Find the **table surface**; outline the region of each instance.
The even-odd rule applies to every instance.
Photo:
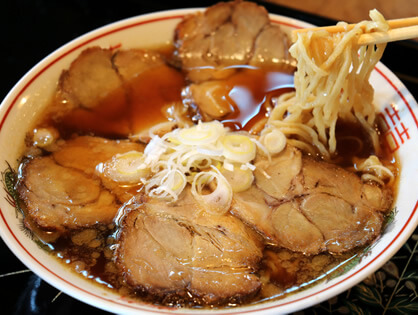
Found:
[[[418,16],[418,0],[399,0],[395,1],[391,0],[352,0],[348,1],[334,0],[317,0],[313,1],[307,0],[266,0],[269,2],[290,7],[297,10],[300,10],[321,16],[338,20],[343,20],[347,22],[354,23],[364,20],[369,19],[369,10],[376,9],[383,14],[386,19],[394,19]]]
[[[0,28],[2,32],[0,58],[7,67],[0,72],[0,99],[3,99],[16,82],[32,67],[43,58],[62,45],[78,36],[103,25],[125,18],[145,13],[176,8],[203,7],[215,3],[215,1],[197,1],[179,0],[175,2],[154,0],[150,1],[128,0],[96,0],[86,1],[82,0],[64,1],[42,0],[7,0],[2,2],[0,13]],[[386,265],[360,284],[332,299],[298,313],[300,314],[353,314],[388,313],[418,313],[418,257],[417,253],[418,235],[417,230],[399,251]],[[12,254],[3,241],[0,241],[0,284],[2,288],[0,297],[2,314],[73,314],[77,313],[102,314],[107,313],[76,300],[46,283],[30,271]],[[381,61],[398,76],[417,99],[418,91],[418,77],[415,65],[401,61],[408,60],[416,60],[418,51],[417,42],[404,41],[389,44]],[[272,4],[259,1],[271,12],[292,17],[318,25],[330,25],[336,22],[324,18]]]

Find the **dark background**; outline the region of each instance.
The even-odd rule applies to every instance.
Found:
[[[103,25],[140,14],[169,9],[195,7],[205,7],[218,1],[166,1],[152,0],[148,1],[128,0],[118,0],[114,1],[104,0],[83,0],[65,1],[43,0],[7,0],[0,3],[0,28],[1,32],[0,51],[0,59],[3,65],[0,71],[0,101],[4,98],[8,92],[27,71],[53,51],[69,41],[85,33]],[[0,292],[0,314],[72,314],[76,313],[103,314],[104,312],[77,301],[63,293],[53,300],[59,292],[31,272],[25,272],[13,275],[7,275],[13,272],[27,269],[8,249],[4,243],[0,241]],[[418,42],[405,41],[389,44],[382,60],[404,83],[417,99],[418,81],[416,67],[418,48]],[[265,6],[271,12],[297,18],[318,25],[330,25],[336,22],[327,19],[256,0]]]
[[[7,93],[20,78],[33,66],[53,51],[69,41],[83,34],[96,28],[121,19],[145,13],[168,9],[194,7],[204,7],[215,3],[218,1],[199,1],[179,0],[175,1],[153,0],[144,1],[134,0],[83,0],[63,1],[49,0],[2,0],[0,8],[0,29],[2,33],[0,45],[0,59],[5,66],[0,72],[0,99],[4,98]],[[382,60],[407,86],[414,95],[416,95],[418,83],[416,67],[416,59],[418,51],[418,42],[402,42],[389,44]],[[318,25],[328,25],[334,21],[260,1],[254,1],[265,5],[270,12],[294,17]]]

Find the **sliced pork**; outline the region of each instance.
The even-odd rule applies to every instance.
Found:
[[[122,99],[122,102],[126,101],[123,96],[124,94],[122,87],[123,82],[118,74],[112,66],[112,58],[113,52],[109,49],[104,49],[97,47],[93,47],[85,50],[73,61],[69,69],[63,72],[60,78],[59,85],[59,90],[63,97],[67,102],[68,106],[75,107],[93,108],[98,105],[100,101],[116,91]]]
[[[49,156],[35,158],[26,163],[23,169],[21,179],[18,186],[19,193],[24,202],[29,217],[38,225],[45,230],[63,232],[67,229],[71,229],[90,226],[98,223],[105,224],[111,223],[122,202],[129,200],[133,196],[133,191],[122,187],[106,178],[96,171],[96,167],[116,154],[136,150],[142,150],[142,146],[137,144],[124,141],[113,141],[105,139],[85,136],[76,138],[68,141],[59,149]]]
[[[272,70],[290,71],[294,69],[295,64],[291,57],[289,52],[290,42],[279,26],[270,23],[266,25],[258,35],[255,41],[252,56],[248,63],[252,66],[261,67],[267,67]]]
[[[259,66],[270,66],[274,64],[279,66],[288,65],[289,61],[288,44],[287,36],[282,32],[279,26],[270,23],[267,11],[262,7],[250,2],[238,1],[220,3],[208,8],[206,11],[187,16],[176,28],[175,44],[177,48],[176,53],[181,62],[181,66],[191,81],[200,82],[208,80],[225,78],[235,71],[233,68],[228,68],[229,66],[249,64]]]
[[[92,174],[96,172],[96,168],[99,163],[105,162],[112,158],[115,154],[128,152],[133,150],[142,152],[144,149],[144,145],[124,140],[111,140],[99,137],[85,136],[80,136],[66,141],[59,149],[52,154],[57,163],[65,167],[78,169],[88,174]]]
[[[278,200],[287,200],[303,193],[303,189],[302,185],[303,181],[300,175],[303,164],[301,151],[291,146],[287,146],[285,150],[272,159],[272,163],[266,158],[259,158],[255,163],[256,168],[254,172],[257,187],[272,197],[276,198]]]
[[[165,63],[162,57],[159,53],[153,51],[140,49],[132,49],[128,50],[121,50],[116,52],[113,57],[113,64],[119,74],[120,74],[124,81],[128,81],[138,76],[146,71],[156,67],[164,65]]]
[[[99,223],[107,224],[111,223],[119,206],[116,201],[114,196],[108,191],[102,189],[100,180],[92,178],[81,171],[60,166],[54,161],[52,157],[45,157],[41,158],[35,158],[26,165],[23,174],[24,179],[22,183],[19,187],[19,193],[26,206],[27,213],[34,222],[42,228],[46,230],[63,232],[68,228],[73,229],[73,228],[90,226]]]
[[[93,108],[99,105],[101,101],[111,96],[113,100],[117,100],[122,104],[129,102],[126,97],[127,93],[124,84],[131,79],[150,69],[164,64],[163,60],[160,54],[151,51],[136,49],[115,51],[98,47],[91,47],[83,51],[72,63],[69,69],[63,72],[60,78],[59,85],[59,92],[68,105],[72,107]]]
[[[325,250],[324,243],[325,240],[320,230],[305,217],[299,210],[299,205],[297,201],[291,201],[281,204],[275,199],[253,185],[249,190],[234,194],[234,198],[232,208],[232,213],[236,215],[263,235],[268,243],[281,247],[287,248],[291,250],[308,254],[316,253]]]
[[[339,197],[324,193],[313,193],[301,198],[299,208],[302,214],[320,230],[323,235],[325,242],[325,248],[332,253],[340,253],[368,243],[380,234],[382,222],[382,214],[370,205],[360,201],[357,203],[350,203]],[[352,191],[353,195],[360,193]]]
[[[163,201],[148,199],[138,208],[130,212],[125,218],[122,225],[119,246],[117,250],[117,264],[124,274],[127,282],[138,289],[145,290],[159,296],[174,294],[184,296],[189,292],[204,303],[218,303],[243,299],[256,293],[260,288],[261,282],[255,274],[262,255],[262,246],[256,234],[239,220],[231,215],[217,216],[212,215],[201,209],[187,189],[175,204],[170,205]]]
[[[249,193],[245,192],[235,194],[232,212],[263,234],[271,242],[277,245],[291,250],[308,254],[316,254],[323,251],[328,251],[334,253],[341,253],[365,244],[369,242],[379,235],[383,219],[382,212],[388,211],[391,203],[392,197],[390,192],[375,185],[362,182],[358,176],[337,166],[314,160],[308,157],[302,156],[299,150],[288,145],[284,151],[272,159],[271,164],[265,159],[260,157],[256,163],[255,178],[256,187],[252,187]]]
[[[97,47],[91,47],[84,50],[71,64],[68,70],[62,72],[55,96],[47,110],[45,117],[46,124],[55,123],[60,132],[91,134],[107,137],[126,137],[149,128],[151,124],[165,121],[171,112],[166,114],[162,110],[181,100],[180,95],[184,79],[180,71],[167,65],[163,56],[159,52],[143,49],[120,50]],[[143,119],[148,115],[150,119]]]
[[[67,168],[72,168],[80,170],[90,176],[98,176],[103,186],[114,194],[120,202],[124,203],[132,198],[136,191],[134,187],[127,187],[112,180],[102,172],[103,163],[108,161],[117,154],[125,153],[131,151],[136,151],[143,152],[145,145],[124,140],[110,140],[99,137],[81,136],[67,141],[60,149],[53,153],[53,157],[57,164]]]

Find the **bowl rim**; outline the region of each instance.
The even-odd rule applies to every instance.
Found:
[[[360,282],[370,274],[378,269],[399,250],[413,232],[418,223],[418,200],[413,207],[407,220],[404,225],[391,241],[371,260],[354,273],[339,279],[320,291],[283,303],[279,300],[253,305],[247,305],[233,309],[208,310],[208,312],[217,314],[250,313],[254,312],[269,313],[286,312],[300,310],[321,302],[344,291]],[[26,73],[16,84],[6,96],[0,106],[0,133],[12,109],[28,87],[51,66],[72,52],[110,34],[129,28],[165,20],[179,19],[190,13],[203,10],[205,8],[190,8],[188,9],[177,9],[150,13],[136,16],[111,23],[91,31],[76,38],[52,52]],[[190,309],[175,309],[140,303],[132,305],[110,299],[76,286],[66,279],[56,274],[45,266],[25,248],[6,220],[2,209],[0,209],[1,224],[5,226],[7,230],[0,229],[0,235],[11,250],[27,267],[53,286],[75,298],[86,303],[105,310],[129,312],[136,312],[141,311],[153,313],[162,313],[169,314],[173,313],[182,314],[202,313],[202,310]],[[418,121],[416,117],[418,111],[409,104],[407,97],[413,98],[398,78],[385,66],[379,62],[375,69],[395,90],[411,114],[416,125],[418,128]],[[308,23],[295,19],[275,14],[270,14],[271,20],[275,23],[295,28],[310,26]],[[407,92],[407,96],[402,92],[403,88]],[[292,307],[296,303],[297,307]]]

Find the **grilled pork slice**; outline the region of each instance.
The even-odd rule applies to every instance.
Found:
[[[84,136],[67,141],[59,150],[48,156],[36,158],[30,161],[24,166],[21,179],[18,185],[18,192],[24,203],[27,210],[27,215],[38,225],[45,230],[62,232],[71,229],[90,226],[99,223],[106,224],[111,223],[122,202],[126,201],[132,196],[132,192],[107,179],[96,171],[96,166],[108,160],[117,153],[122,153],[134,150],[143,150],[140,145],[123,141],[115,141],[99,138]]]
[[[90,47],[81,52],[79,56],[72,62],[68,70],[62,72],[54,98],[45,115],[46,122],[50,119],[57,121],[68,130],[82,131],[86,133],[91,132],[105,136],[125,136],[137,132],[135,122],[135,102],[138,97],[135,93],[136,87],[143,84],[138,79],[147,77],[154,68],[159,67],[159,71],[167,71],[171,77],[176,77],[177,72],[166,65],[160,53],[140,49],[120,50],[107,49],[98,47]],[[166,88],[172,88],[173,84],[165,82],[161,85]],[[167,103],[171,103],[168,98]]]
[[[317,193],[324,193],[335,196],[344,200],[353,205],[363,204],[376,211],[387,211],[392,201],[392,197],[390,191],[368,183],[363,183],[357,175],[333,164],[315,160],[307,156],[302,156],[301,152],[297,148],[287,145],[284,151],[273,157],[271,162],[264,158],[259,157],[255,163],[256,168],[254,173],[257,187],[265,192],[279,201],[288,200],[296,196]]]
[[[154,67],[160,66],[164,64],[163,60],[160,54],[146,50],[135,49],[115,51],[98,47],[91,47],[83,51],[72,63],[69,69],[63,72],[60,78],[59,85],[59,91],[61,96],[66,102],[67,106],[74,108],[80,107],[90,109],[95,107],[100,104],[103,100],[111,96],[113,101],[116,100],[122,104],[129,102],[126,96],[128,92],[124,85],[128,81],[136,77],[142,73]]]
[[[243,299],[256,293],[259,289],[261,284],[259,279],[254,273],[262,256],[262,247],[255,232],[247,227],[238,219],[228,214],[223,216],[215,216],[207,213],[201,209],[187,189],[176,203],[172,204],[153,199],[148,199],[137,209],[131,211],[123,220],[117,253],[117,264],[122,271],[127,282],[134,287],[162,297],[168,294],[184,296],[189,292],[204,303],[210,304]]]
[[[57,163],[65,167],[78,169],[88,174],[92,174],[96,172],[96,168],[99,163],[105,162],[112,158],[115,155],[119,153],[123,153],[135,150],[141,152],[144,150],[144,145],[124,140],[111,140],[99,137],[85,136],[79,136],[66,141],[65,144],[60,147],[60,149],[54,152],[53,156]]]
[[[341,253],[365,244],[369,242],[379,235],[383,220],[383,213],[389,209],[393,198],[390,191],[368,183],[363,183],[358,176],[337,166],[302,156],[299,150],[288,145],[282,153],[272,159],[271,163],[260,157],[256,163],[255,178],[255,185],[248,191],[235,194],[232,209],[233,213],[262,233],[270,242],[294,251],[310,254],[316,254],[323,251],[328,251],[334,253]]]
[[[265,25],[256,38],[254,45],[252,56],[248,63],[252,66],[261,67],[267,67],[271,69],[290,71],[294,70],[295,62],[290,55],[289,51],[290,43],[286,35],[279,26],[271,23]]]
[[[237,65],[274,66],[278,68],[288,67],[290,56],[288,52],[288,38],[281,30],[279,26],[270,23],[267,11],[262,7],[250,2],[240,1],[234,1],[225,3],[220,3],[208,8],[206,11],[185,17],[183,21],[177,26],[175,36],[176,54],[180,60],[181,66],[191,81],[200,82],[208,80],[225,78],[235,71],[231,66]]]
[[[234,194],[234,198],[232,208],[232,212],[244,221],[252,226],[262,234],[267,239],[269,243],[295,251],[306,253],[317,253],[323,250],[324,238],[320,230],[313,224],[300,212],[296,201],[291,201],[281,204],[253,185],[249,190]]]
[[[18,191],[26,206],[28,216],[44,230],[63,232],[68,228],[71,229],[79,227],[84,227],[100,223],[111,223],[115,214],[119,207],[113,195],[108,191],[101,188],[100,180],[91,177],[81,171],[69,168],[63,167],[57,164],[52,157],[45,157],[41,158],[35,158],[26,165],[23,172],[23,180],[19,186]]]
[[[120,77],[112,65],[112,58],[113,52],[109,49],[103,49],[99,47],[93,47],[85,50],[73,61],[69,69],[63,72],[60,78],[59,87],[63,97],[70,103],[72,107],[77,107],[92,108],[98,105],[100,101],[116,91],[119,91],[119,96],[114,98],[121,98],[123,103],[125,101],[122,87],[123,83]]]
[[[125,186],[113,181],[101,171],[102,164],[108,161],[117,154],[125,153],[131,151],[136,151],[143,152],[145,145],[124,140],[109,140],[101,137],[81,136],[67,141],[59,150],[53,153],[53,157],[58,164],[64,167],[78,169],[91,176],[99,176],[103,186],[114,194],[120,202],[124,203],[130,199],[136,191],[134,189],[130,189]]]
[[[159,66],[163,66],[165,63],[162,57],[159,53],[152,51],[148,50],[136,49],[132,49],[128,50],[121,50],[116,52],[113,58],[113,64],[117,71],[121,76],[124,81],[128,81],[135,78],[143,73],[148,70]]]

